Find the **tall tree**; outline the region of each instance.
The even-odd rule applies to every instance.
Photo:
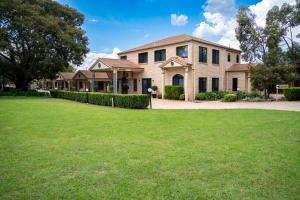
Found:
[[[85,56],[88,51],[87,46],[88,41],[84,31],[80,28],[84,20],[84,16],[75,10],[52,0],[0,0],[0,70],[3,76],[14,82],[17,88],[22,89],[27,89],[29,82],[35,79],[48,78],[54,78],[57,72],[63,70],[71,65],[77,65],[81,64]]]

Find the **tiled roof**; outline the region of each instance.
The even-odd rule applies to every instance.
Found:
[[[119,53],[119,55],[130,52],[142,50],[164,46],[179,43],[193,41],[195,41],[218,47],[224,48],[229,50],[236,51],[240,52],[240,50],[234,49],[227,46],[222,45],[212,42],[205,40],[192,36],[184,34],[180,35],[170,37],[153,42],[139,46],[135,48],[130,49]]]
[[[230,72],[245,72],[249,71],[250,68],[256,65],[252,64],[234,64],[225,71]]]
[[[78,70],[76,74],[78,73],[82,73],[87,79],[91,79],[93,78],[93,74],[95,73],[95,78],[98,79],[109,79],[110,81],[110,78],[108,74],[106,72],[92,72],[88,70]]]
[[[125,68],[138,69],[142,69],[144,68],[135,63],[128,60],[115,59],[105,58],[99,58],[99,62],[100,61],[106,65],[113,68],[113,67],[120,68]]]
[[[182,58],[178,56],[174,56],[176,57],[172,57],[165,61],[160,65],[159,66],[159,67],[163,67],[168,64],[168,63],[173,61],[178,63],[184,66],[189,66],[193,64],[183,58]]]
[[[72,79],[75,74],[74,72],[59,72],[59,76],[60,74],[64,80],[72,80]]]

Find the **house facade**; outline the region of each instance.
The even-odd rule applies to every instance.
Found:
[[[240,64],[241,51],[191,36],[187,35],[180,35],[160,40],[131,49],[119,53],[119,59],[100,58],[90,67],[90,71],[95,72],[105,72],[111,75],[113,90],[116,93],[147,93],[147,89],[154,85],[158,86],[158,92],[164,96],[164,89],[166,85],[179,85],[183,86],[186,101],[195,99],[195,95],[200,92],[213,91],[237,91],[237,90],[251,92],[251,87],[249,75],[249,64]]]

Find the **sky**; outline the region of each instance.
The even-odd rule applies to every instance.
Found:
[[[240,6],[248,6],[257,15],[257,21],[260,26],[264,26],[266,13],[272,6],[276,5],[280,6],[284,3],[294,3],[294,0],[58,0],[61,4],[65,4],[81,12],[85,17],[85,21],[82,28],[84,29],[89,40],[89,46],[90,51],[80,68],[87,68],[99,57],[103,57],[116,58],[119,52],[153,41],[180,34],[187,34],[235,48],[239,48],[239,44],[235,37],[236,17],[237,11]]]

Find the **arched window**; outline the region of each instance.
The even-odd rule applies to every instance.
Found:
[[[183,87],[184,85],[184,77],[182,75],[178,74],[177,74],[173,76],[173,82],[172,80],[173,84],[174,85],[178,85]]]

